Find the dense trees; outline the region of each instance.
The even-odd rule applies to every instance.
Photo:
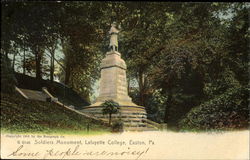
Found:
[[[151,29],[139,27],[137,32],[128,40],[129,44],[134,42],[133,58],[131,58],[130,70],[135,72],[134,77],[138,79],[139,87],[137,96],[139,104],[146,106],[149,113],[157,113],[155,109],[160,106],[164,106],[164,118],[159,120],[156,115],[154,120],[162,121],[163,120],[171,126],[178,126],[178,122],[185,117],[188,112],[193,108],[207,102],[212,99],[227,93],[228,89],[238,90],[240,87],[247,88],[246,83],[242,86],[241,84],[247,79],[247,62],[247,57],[243,58],[247,53],[247,44],[248,40],[247,33],[243,28],[248,26],[247,16],[247,5],[243,4],[209,3],[202,4],[186,3],[174,3],[157,6],[157,3],[152,5],[151,11],[154,18],[149,18],[150,16],[144,16],[142,8],[140,11],[138,23],[147,24],[152,25]],[[158,104],[152,103],[152,99],[155,98],[155,94],[161,92],[163,101]],[[241,34],[231,30],[237,28],[234,23],[241,24]],[[234,111],[241,117],[246,117],[236,106]],[[238,63],[238,67],[241,67],[241,72],[235,72],[235,63]],[[235,50],[231,50],[230,46],[236,44],[241,47],[234,46]],[[162,117],[162,107],[158,113],[158,117]],[[215,103],[210,105],[211,108],[218,107]],[[245,80],[239,80],[244,74]],[[242,122],[246,128],[245,118]],[[230,41],[236,37],[238,41]],[[153,21],[147,23],[147,18]],[[248,96],[242,95],[242,100]],[[146,37],[139,40],[139,36]],[[240,110],[247,106],[244,104]],[[136,31],[133,27],[131,32]],[[223,17],[228,15],[230,18]],[[235,22],[236,18],[239,22]],[[235,32],[238,36],[234,36]],[[235,100],[231,99],[232,103]],[[165,16],[161,13],[165,13]],[[159,18],[156,18],[158,14]],[[247,94],[247,92],[242,93]]]
[[[16,79],[13,73],[13,68],[12,70],[11,65],[9,59],[5,57],[5,56],[1,54],[1,84],[4,84],[1,87],[1,92],[6,93],[14,93],[15,89],[15,86],[17,83]]]
[[[99,64],[108,48],[108,32],[111,22],[116,21],[119,25],[120,32],[119,39],[119,49],[128,66],[129,93],[137,104],[145,106],[150,119],[160,122],[165,122],[174,127],[185,127],[184,122],[189,123],[186,117],[195,118],[194,113],[211,114],[225,107],[225,105],[219,105],[218,97],[226,97],[230,93],[240,96],[234,99],[228,99],[232,105],[242,99],[246,100],[248,92],[242,91],[247,88],[248,80],[249,20],[249,5],[245,3],[185,3],[153,2],[22,2],[2,2],[2,26],[1,53],[12,60],[12,65],[23,67],[23,73],[34,71],[38,80],[48,74],[49,80],[54,81],[55,65],[60,65],[59,80],[76,90],[87,99],[92,94],[95,81],[99,78]],[[241,124],[246,125],[245,121],[248,117],[242,113],[245,103],[232,108],[232,112],[243,118]],[[206,126],[218,126],[213,123]],[[225,125],[230,128],[235,125]],[[208,109],[205,113],[202,108]],[[61,59],[56,58],[59,54]],[[201,119],[197,124],[203,122]]]

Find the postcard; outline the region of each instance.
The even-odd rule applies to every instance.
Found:
[[[146,160],[244,160],[249,159],[249,109],[248,105],[249,93],[248,65],[249,15],[249,3],[221,3],[217,2],[201,3],[175,2],[140,2],[52,1],[35,2],[21,1],[4,1],[0,4],[2,9],[1,38],[1,159],[110,159],[123,160],[127,159]]]

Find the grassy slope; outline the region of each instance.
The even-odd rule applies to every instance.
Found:
[[[58,133],[77,134],[82,134],[87,133],[88,123],[89,127],[90,133],[100,132],[104,132],[109,131],[109,128],[100,122],[88,118],[73,112],[62,107],[58,105],[46,102],[42,102],[27,100],[23,98],[18,95],[9,95],[1,93],[1,130],[9,132],[33,132],[40,133],[38,132],[47,133],[55,133],[60,132]]]
[[[55,80],[52,84],[49,80],[45,80],[43,79],[39,80],[33,77],[26,75],[21,74],[16,72],[15,74],[15,78],[16,78],[18,82],[17,86],[24,89],[28,89],[41,91],[42,89],[42,87],[46,87],[51,94],[55,97],[57,97],[60,102],[64,102],[64,104],[69,105],[67,106],[71,105],[75,106],[76,109],[81,109],[85,106],[91,105],[90,104],[87,100],[82,97],[75,91],[67,86],[66,86],[61,83],[55,82]]]

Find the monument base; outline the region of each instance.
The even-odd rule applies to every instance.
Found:
[[[132,101],[123,101],[116,99],[113,98],[111,99],[119,104],[119,106],[135,106],[135,107],[139,105],[134,104]],[[90,105],[90,106],[94,107],[95,106],[101,106],[103,102],[104,104],[105,100],[109,100],[106,98],[102,101],[98,101]],[[145,108],[141,106],[140,106],[140,107]]]
[[[151,127],[146,126],[149,120],[147,120],[146,111],[144,107],[134,104],[128,94],[126,73],[127,67],[125,61],[121,58],[121,54],[118,51],[118,44],[117,35],[119,31],[118,31],[113,24],[110,30],[111,37],[110,40],[110,44],[109,46],[111,50],[107,52],[105,58],[102,60],[101,65],[100,91],[95,103],[89,106],[84,107],[81,111],[85,113],[96,117],[104,120],[108,120],[108,115],[103,115],[103,109],[102,104],[107,100],[112,100],[118,103],[120,107],[119,113],[111,115],[114,123],[115,119],[120,119],[124,125],[124,130],[146,130]]]
[[[138,106],[134,104],[133,106],[120,105],[120,109],[118,114],[112,114],[112,122],[115,122],[116,120],[120,120],[123,122],[125,131],[140,131],[151,130],[155,130],[154,128],[150,128],[145,122],[147,121],[147,116],[145,108],[141,106]],[[108,115],[103,115],[102,108],[103,110],[103,107],[99,105],[100,106],[95,106],[100,103],[102,102],[97,102],[90,106],[86,106],[81,112],[91,115],[104,120],[108,121]]]

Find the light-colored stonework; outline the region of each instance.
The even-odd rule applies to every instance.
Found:
[[[133,103],[131,99],[128,95],[127,85],[126,72],[126,65],[123,59],[121,59],[121,55],[119,52],[115,51],[109,51],[111,52],[107,52],[106,57],[102,60],[101,67],[101,72],[100,89],[99,96],[96,100],[96,103],[95,103],[90,106],[99,106],[106,100],[112,99],[118,103],[122,106],[137,106],[137,105]]]
[[[95,103],[89,106],[87,106],[81,111],[99,118],[108,119],[108,117],[102,114],[102,108],[101,104],[105,102],[105,100],[113,100],[120,104],[120,110],[119,114],[114,114],[112,117],[115,119],[120,119],[124,122],[125,130],[132,130],[130,129],[137,130],[144,130],[149,129],[148,125],[146,124],[147,120],[146,111],[143,106],[139,106],[133,103],[131,99],[128,95],[127,82],[126,73],[127,67],[125,61],[121,58],[121,54],[118,51],[118,31],[113,24],[109,32],[110,34],[110,43],[109,45],[110,51],[106,53],[105,57],[101,63],[101,73],[100,86],[99,95],[97,98]]]

